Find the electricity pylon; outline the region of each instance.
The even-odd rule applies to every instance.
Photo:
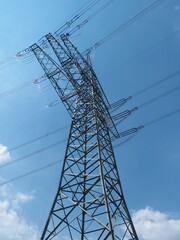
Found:
[[[46,34],[46,41],[53,51],[56,61],[37,44],[33,44],[30,48],[35,55],[46,75],[64,104],[72,119],[61,175],[57,192],[40,240],[75,240],[103,240],[107,239],[116,240],[138,240],[138,238],[125,201],[118,172],[112,145],[112,138],[118,138],[119,134],[109,112],[109,103],[101,87],[96,75],[88,58],[84,57],[70,41],[68,35],[63,34],[58,41],[52,34]]]

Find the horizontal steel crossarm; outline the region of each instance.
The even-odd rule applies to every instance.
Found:
[[[77,49],[69,40],[67,35],[62,35],[61,39],[74,60],[75,62],[76,60],[76,64],[80,70],[81,74],[87,78],[89,82],[89,84],[93,86],[95,97],[95,105],[97,105],[101,110],[101,113],[104,113],[106,117],[105,116],[105,120],[107,124],[109,127],[110,132],[111,132],[116,139],[117,137],[118,139],[119,135],[113,120],[109,112],[110,105],[104,92],[102,88],[94,71],[90,62],[90,59],[86,60],[83,56]],[[100,107],[99,102],[101,102],[101,109]]]
[[[93,86],[94,90],[95,91],[98,104],[97,108],[100,108],[104,115],[104,120],[108,123],[109,129],[112,134],[115,138],[119,138],[119,134],[113,121],[109,112],[109,104],[105,95],[93,70],[90,64],[83,57],[72,44],[67,39],[62,37],[62,40],[63,44],[60,43],[53,35],[49,33],[46,37],[53,50],[57,57],[63,69],[71,82],[76,89],[77,93],[82,91],[81,99],[82,103],[85,103],[84,96],[85,95],[89,98],[89,102],[91,102],[93,97],[88,92],[83,90],[83,85],[79,84],[82,80],[87,82],[85,83],[89,85],[89,86]],[[99,103],[99,102],[101,102],[101,107]]]
[[[67,66],[72,63],[71,62],[72,60],[65,48],[59,42],[56,38],[54,38],[50,33],[46,35],[47,40],[52,48],[54,53],[55,53],[59,61],[64,72],[66,72],[66,74],[74,87],[74,90],[75,88],[77,92],[80,87],[81,83],[81,81],[79,78],[77,82],[73,77],[72,73],[70,71],[66,71],[69,69],[65,66]]]
[[[109,108],[110,105],[106,96],[100,84],[92,67],[89,63],[77,49],[69,40],[68,34],[63,34],[62,36],[61,34],[61,39],[70,55],[71,55],[73,59],[76,63],[76,65],[78,61],[79,65],[80,69],[81,67],[81,71],[82,75],[86,74],[87,70],[88,72],[90,71],[92,76],[91,75],[91,79],[89,79],[90,82],[95,88],[99,93],[103,101],[104,102],[105,102],[107,107]],[[92,84],[92,79],[93,77],[93,82]],[[82,66],[83,64],[83,68]],[[90,59],[89,60],[90,62]]]
[[[104,96],[97,78],[89,62],[84,59],[74,46],[70,43],[68,39],[62,39],[62,45],[49,35],[49,42],[52,47],[54,52],[59,59],[59,65],[46,53],[36,45],[32,50],[40,63],[46,74],[52,82],[55,89],[57,89],[62,100],[70,109],[72,121],[64,160],[58,190],[52,207],[41,239],[58,239],[63,237],[57,234],[67,233],[71,240],[77,238],[83,240],[87,239],[96,231],[97,239],[125,240],[131,238],[138,240],[135,232],[132,221],[125,202],[112,147],[110,131],[116,137],[116,128],[112,128],[113,121],[111,118],[106,100]],[[114,230],[116,216],[119,216],[119,233]],[[62,77],[66,79],[64,87],[60,87]],[[65,232],[62,230],[66,228]]]
[[[75,103],[77,97],[77,93],[69,80],[66,75],[66,74],[60,66],[41,48],[36,44],[33,44],[30,48],[31,50],[34,54],[44,71],[47,77],[50,81],[54,88],[56,92],[64,104],[70,115],[72,116],[74,111]],[[64,86],[61,86],[63,82]],[[71,93],[69,92],[70,90],[71,88]]]
[[[76,90],[77,93],[81,99],[81,102],[85,104],[85,95],[89,97],[89,99],[93,98],[87,92],[87,88],[84,92],[83,88],[83,84],[82,75],[78,72],[72,57],[65,48],[54,36],[49,33],[49,34],[46,35],[47,40],[52,48],[54,53],[55,53],[58,60],[61,65],[62,68],[69,80],[72,84]]]
[[[65,47],[50,33],[46,35],[46,37],[48,41],[60,62],[62,66],[65,70],[68,70],[68,65],[76,63],[77,65],[77,63],[73,56],[72,57],[72,52],[69,51],[69,47],[68,49],[66,43],[66,39],[68,41],[65,36],[67,35],[62,35],[61,38],[65,46]],[[105,103],[106,102],[109,107],[109,103],[107,99],[101,86],[97,80],[97,78],[95,78],[96,84],[97,84],[96,87],[100,88],[100,93],[103,97]],[[88,64],[86,67],[91,68],[91,72],[95,75],[95,74],[90,64],[84,59],[82,60],[87,62],[85,63]],[[84,68],[83,71],[81,72],[82,76],[86,70]],[[71,75],[71,77],[72,77],[71,73],[69,76]],[[81,57],[83,57],[82,54]],[[77,49],[76,50],[77,52]]]

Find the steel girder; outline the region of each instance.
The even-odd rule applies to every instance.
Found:
[[[59,61],[59,65],[42,49],[36,44],[32,45],[31,48],[53,86],[66,107],[72,118],[72,120],[58,189],[47,221],[42,235],[41,240],[48,240],[52,239],[56,240],[75,239],[87,240],[91,239],[96,240],[103,240],[107,239],[116,240],[138,240],[138,238],[125,201],[121,185],[112,145],[111,140],[112,136],[117,137],[117,131],[108,110],[108,102],[89,61],[82,56],[69,40],[67,35],[62,35],[60,42],[49,33],[46,37],[56,56]]]

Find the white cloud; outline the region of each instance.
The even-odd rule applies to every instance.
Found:
[[[31,239],[32,240],[38,240],[39,238],[39,236],[38,231],[36,227],[27,223],[24,219],[20,219],[20,215],[19,217],[18,214],[15,210],[11,209],[5,204],[4,205],[4,209],[1,209],[0,214],[0,239],[6,240],[10,240],[14,238],[14,234],[16,233],[16,240],[27,240]]]
[[[1,187],[0,188],[0,239],[6,240],[10,240],[14,239],[14,235],[16,240],[38,240],[40,239],[40,235],[38,230],[36,226],[27,222],[21,215],[22,211],[22,204],[33,199],[33,196],[29,194],[26,194],[19,192],[15,194],[13,193],[10,185],[6,185]]]
[[[174,7],[174,11],[178,11],[180,8],[180,6],[179,5],[175,5]]]
[[[161,211],[154,210],[151,208],[147,207],[144,209],[142,209],[138,211],[133,214],[133,221],[137,231],[139,238],[139,240],[157,240],[161,239],[166,240],[179,240],[180,238],[180,219],[173,219],[170,215],[170,214],[159,212]]]
[[[1,144],[0,145],[0,163],[4,163],[10,160],[11,159],[10,154],[7,147]]]
[[[9,205],[9,202],[6,200],[2,200],[4,201],[0,201],[0,212],[1,212],[8,209]]]
[[[19,209],[21,206],[21,204],[25,203],[31,200],[33,200],[34,196],[32,195],[26,194],[19,192],[15,195],[15,197],[12,201],[12,205],[14,209]]]
[[[0,196],[6,198],[4,197],[8,197],[9,193],[9,187],[6,183],[6,185],[2,185],[0,188]],[[4,181],[1,177],[0,180],[1,181],[3,182]]]
[[[37,227],[29,222],[21,216],[22,204],[23,204],[34,199],[34,196],[31,194],[27,194],[19,192],[15,193],[16,194],[12,193],[12,185],[5,185],[0,188],[0,239],[7,240],[11,240],[15,237],[16,240],[40,240],[40,234]],[[149,207],[144,208],[146,209],[141,209],[133,213],[132,218],[140,240],[157,240],[161,239],[166,240],[180,240],[180,219],[176,219],[171,216],[171,214],[161,212],[153,209]],[[64,236],[64,240],[69,238]]]
[[[16,194],[16,198],[19,202],[23,202],[23,203],[33,199],[34,197],[32,195],[21,193],[20,192]]]

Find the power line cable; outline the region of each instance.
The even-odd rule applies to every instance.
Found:
[[[143,16],[151,10],[158,6],[162,1],[165,1],[163,0],[157,0],[155,1],[151,4],[146,7],[141,11],[131,18],[129,19],[114,30],[99,41],[94,44],[93,47],[92,47],[87,50],[89,54],[92,50],[93,50],[100,46],[101,45],[114,36],[122,30],[128,26],[132,23],[133,23],[138,19]]]
[[[78,30],[80,28],[95,17],[96,16],[107,7],[112,4],[112,2],[115,0],[110,0],[108,1],[92,14],[87,18],[79,25],[77,26]],[[98,0],[94,1],[93,1],[90,6],[88,4],[88,8],[84,11],[87,11],[96,4],[98,4],[96,3],[100,1],[101,0],[96,1]],[[34,55],[32,55],[33,57],[33,59],[32,58],[29,62],[29,60],[26,62],[24,59],[25,63],[28,63],[29,63],[33,61],[34,58]],[[23,55],[22,56],[20,53],[16,55],[21,59],[21,58]],[[16,91],[16,89],[12,89],[12,92]],[[83,15],[84,13],[82,12],[81,14]],[[13,55],[12,57],[14,59],[15,59]],[[20,88],[23,88],[23,86],[21,87],[20,85]],[[8,93],[7,94],[7,95],[11,93],[10,92]],[[26,54],[25,57],[26,59]],[[1,98],[1,94],[0,96]]]
[[[120,123],[125,120],[134,112],[142,108],[147,106],[148,105],[153,103],[154,102],[158,101],[158,100],[167,96],[174,93],[175,92],[180,90],[180,86],[176,87],[161,94],[153,98],[152,98],[149,100],[140,104],[136,107],[130,110],[126,110],[117,114],[112,117],[113,119],[116,123],[116,126]],[[116,122],[117,120],[119,122]]]
[[[131,96],[127,98],[125,98],[118,100],[110,105],[111,108],[114,108],[123,106],[126,102],[132,98]]]
[[[21,175],[8,180],[1,183],[0,182],[0,186],[2,186],[15,181],[31,175],[33,174],[41,171],[56,165],[62,162],[64,160],[58,160],[60,161],[56,161],[44,166],[37,169],[33,170]]]
[[[6,128],[13,125],[19,124],[20,122],[26,120],[24,119],[28,119],[36,114],[42,113],[41,114],[46,112],[50,110],[46,110],[49,108],[42,106],[44,107],[38,108],[39,109],[32,112],[27,112],[23,115],[21,116],[17,116],[17,118],[13,119],[13,122],[11,118],[10,121],[5,123],[6,124],[1,125],[0,128],[3,129],[1,128]]]
[[[146,128],[163,120],[170,117],[175,115],[179,113],[180,113],[180,108],[178,109],[177,109],[166,114],[152,120],[144,124],[144,128],[145,126]]]
[[[161,84],[180,74],[180,70],[177,71],[160,80],[140,90],[135,93],[130,97],[126,99],[126,101],[131,99]],[[176,91],[178,91],[180,87],[176,87],[160,95],[145,102],[139,105],[138,108],[141,108],[166,96],[175,92]],[[28,81],[12,89],[0,94],[0,98],[2,98],[10,94],[27,86],[32,81]],[[111,105],[111,107],[115,107],[115,111],[116,110],[120,107],[122,106],[122,98]],[[48,133],[44,135],[46,135],[47,136],[41,136],[36,139],[32,140],[31,140],[28,142],[21,145],[24,146],[31,143],[32,142],[42,138],[48,136]],[[116,123],[117,126],[120,122],[121,122],[126,119],[127,118],[123,118],[123,120],[121,118],[119,122]],[[37,83],[43,76],[42,76],[35,80]],[[119,114],[117,114],[117,116],[115,115],[117,121]],[[54,131],[58,131],[58,129]],[[17,146],[17,148],[19,147],[21,146]],[[15,149],[11,149],[12,151]],[[49,133],[50,135],[52,134],[50,133]],[[124,100],[123,103],[124,105]],[[119,103],[119,107],[118,106]]]
[[[129,137],[125,140],[117,144],[113,145],[113,148],[116,148],[123,145],[131,140],[137,135],[139,131],[133,134],[133,135]]]
[[[144,124],[143,123],[143,128],[140,129],[142,129],[146,128],[152,125],[164,120],[173,116],[180,113],[180,108],[177,109],[161,116],[157,118],[155,118]],[[126,143],[133,139],[139,132],[138,130],[137,132],[133,134],[133,135],[129,137],[125,140],[115,145],[112,146],[115,148],[121,146]]]
[[[57,133],[69,127],[69,125],[66,125],[62,127],[54,130],[50,132],[47,133],[35,138],[25,142],[9,149],[10,153],[11,152],[18,149],[28,145],[35,142],[47,137],[48,137],[55,134],[56,133]]]
[[[180,30],[178,30],[168,35],[164,38],[159,41],[153,45],[147,48],[143,51],[142,51],[138,54],[132,58],[128,60],[123,64],[122,63],[121,67],[126,65],[131,62],[140,57],[149,51],[161,44],[168,39],[173,36],[178,35],[176,34],[180,33]],[[171,79],[171,75],[163,79],[157,82],[157,85],[156,83],[151,85],[148,87],[137,92],[137,95],[141,95],[139,94],[146,92],[146,90],[148,90],[163,82],[164,82],[169,79],[170,76]],[[178,71],[172,74],[172,75],[176,75],[180,73],[180,71]],[[114,104],[116,104],[116,102],[110,105],[112,106],[110,107],[115,108]],[[136,94],[135,94],[131,96],[131,98],[136,96]],[[111,110],[114,112],[116,109]],[[119,99],[117,102],[117,106],[118,104]]]
[[[151,99],[139,105],[137,106],[139,107],[134,108],[131,110],[127,110],[121,113],[115,115],[113,118],[116,121],[120,119],[116,124],[117,125],[127,118],[133,111],[146,106],[168,95],[180,90],[180,86],[179,86],[175,88],[174,88],[159,95],[154,98]],[[43,138],[47,137],[60,131],[68,127],[70,125],[65,125],[67,126],[62,127],[51,132],[45,134],[33,139],[21,144],[10,149],[10,151],[12,151],[27,145],[39,140]],[[152,87],[156,86],[164,81],[166,81],[178,74],[180,73],[180,71],[178,71],[174,73],[165,78],[160,81],[156,83],[151,85],[150,87],[152,88]],[[140,91],[133,95],[137,95],[142,93],[142,91]],[[38,150],[38,151],[34,153],[37,153],[43,150]],[[22,157],[25,158],[26,156]],[[19,158],[18,160],[15,161],[19,161]],[[144,89],[147,90],[147,88]],[[28,154],[27,157],[29,156]]]
[[[69,17],[63,26],[56,30],[55,34],[57,34],[60,29],[64,28],[66,26],[68,28],[70,26],[81,17],[97,4],[97,3],[101,1],[102,0],[95,0],[88,2],[84,4],[83,5],[79,10],[75,12],[70,20],[69,21]],[[34,55],[28,50],[28,48],[24,50],[19,52],[19,53],[12,55],[4,59],[1,59],[0,62],[0,66],[5,64],[9,64],[11,65],[17,63],[17,57],[22,59],[20,60],[23,61],[29,58],[29,57],[33,57],[35,59]],[[43,36],[40,40],[39,38],[39,43],[45,37]],[[12,62],[12,63],[9,62],[13,61]],[[21,54],[22,53],[24,54]]]
[[[26,202],[22,203],[21,212],[20,210],[19,217],[19,221],[17,222],[17,226],[15,230],[13,238],[10,240],[15,240],[18,232],[20,228],[20,227],[22,224],[22,220],[24,212],[26,207],[25,203]],[[33,172],[32,177],[29,184],[28,191],[29,192],[31,192],[34,184],[38,182],[39,181],[35,181],[36,176],[37,177],[36,173],[34,173]],[[39,164],[41,159],[41,154],[39,154],[38,158],[35,164],[35,169],[39,168]],[[44,144],[43,142],[42,146]]]
[[[168,81],[173,78],[174,78],[179,75],[180,75],[180,70],[178,70],[173,73],[163,78],[158,81],[153,83],[146,87],[136,92],[126,99],[130,100],[142,94],[143,94],[151,89],[152,89]],[[115,108],[116,110],[123,105],[121,104],[122,100],[123,99],[121,99],[119,100],[118,100],[111,104],[111,108]],[[114,112],[114,109],[113,110]]]
[[[67,137],[66,139],[61,140],[47,146],[30,153],[27,154],[14,160],[10,162],[8,162],[0,166],[0,169],[6,167],[10,165],[12,165],[25,159],[33,156],[42,152],[49,150],[49,149],[54,147],[58,145],[67,141]],[[64,129],[64,127],[62,128],[58,129],[47,134],[41,136],[32,140],[26,142],[22,144],[12,148],[8,151],[12,151],[17,149],[34,142],[39,140],[52,134],[56,133],[56,132]],[[133,128],[131,129],[120,133],[120,137],[123,137],[129,135],[131,131],[133,133],[134,130],[138,128]],[[65,127],[69,127],[67,126],[69,125],[65,126]]]
[[[58,145],[67,141],[67,139],[63,139],[63,140],[58,141],[52,144],[38,150],[27,154],[12,161],[6,163],[2,165],[0,165],[0,169],[6,167],[10,165],[12,165],[25,159],[40,153],[48,150],[51,148],[52,148]]]
[[[134,97],[140,95],[140,94],[145,92],[150,89],[160,84],[161,83],[165,82],[166,81],[172,77],[180,73],[180,71],[178,71],[172,74],[173,75],[168,76],[165,78],[156,83],[153,84],[141,90],[133,95],[131,96]],[[166,39],[171,36],[179,32],[180,31],[178,31],[174,33],[169,35],[170,36],[166,37]],[[112,105],[118,103],[119,99],[118,101],[112,104],[111,107],[113,108],[116,107]],[[116,110],[119,108],[116,106],[118,108],[114,109]]]
[[[170,38],[175,36],[180,33],[180,30],[178,30],[174,32],[169,34],[163,38],[161,40],[150,46],[144,50],[140,52],[136,55],[125,62],[121,65],[121,67],[126,65],[132,62],[145,54],[151,50],[155,48],[161,44],[162,46],[162,43],[166,41]]]
[[[0,94],[0,99],[1,99],[17,91],[24,89],[26,87],[31,85],[31,87],[33,83],[38,83],[39,79],[40,81],[44,81],[45,78],[46,80],[46,76],[42,75],[44,76],[41,76],[35,79],[31,80],[29,80],[23,83],[16,86],[15,87],[1,93]]]
[[[16,56],[14,55],[16,54],[12,55],[4,59],[0,59],[0,64],[1,64],[14,58]]]
[[[14,181],[18,180],[33,174],[37,172],[39,172],[43,170],[53,166],[63,161],[61,160],[60,160],[44,166],[40,168],[33,170],[24,174],[11,179],[6,181],[2,183],[0,183],[0,186],[2,186]],[[162,117],[156,118],[144,124],[144,128],[148,128],[147,127],[163,120],[179,113],[180,113],[180,108],[177,109],[166,114],[161,116]],[[126,143],[136,136],[136,134],[140,131],[138,131],[133,135],[129,137],[129,138],[122,142],[118,144],[112,146],[115,148],[120,146]]]
[[[27,55],[20,56],[20,54],[17,58],[17,54],[11,56],[4,59],[0,60],[0,69],[3,69],[11,66],[18,63],[25,63],[27,64],[31,62],[35,59],[35,56],[31,53],[30,53]]]
[[[11,89],[4,92],[0,93],[0,99],[1,99],[19,90],[23,89],[33,83],[32,80],[30,80],[17,86]]]
[[[73,24],[88,11],[92,8],[99,2],[102,0],[95,0],[83,10],[79,13],[81,14],[76,14],[71,20],[67,22],[61,27],[56,31],[54,33],[55,36],[57,37],[61,35],[66,32],[69,27]],[[104,5],[94,12],[95,13],[91,15],[83,21],[80,25],[80,26],[78,25],[74,28],[73,33],[79,30],[81,25],[82,28],[82,24],[84,26],[85,24],[91,20],[99,13],[104,9],[112,3],[109,3],[115,1],[113,0],[108,0]],[[47,45],[48,42],[44,35],[43,37],[42,37],[38,40],[38,44],[44,48],[46,48],[50,45]],[[19,57],[29,54],[31,51],[31,49],[29,48],[27,48],[23,50],[19,52],[18,52],[16,56]],[[72,33],[68,34],[71,35]]]
[[[95,1],[85,3],[83,6],[70,17],[65,21],[63,25],[56,30],[54,34],[57,35],[61,34],[64,30],[65,29],[67,29],[69,27],[76,21],[86,13],[92,8],[99,2],[101,1],[99,0],[93,0]]]
[[[138,96],[157,86],[175,77],[180,74],[180,70],[177,70],[177,71],[167,76],[152,84],[138,91],[132,95],[133,98]]]
[[[114,1],[115,0],[109,0],[99,8],[88,17],[82,22],[79,24],[68,33],[70,35],[74,34],[75,32],[83,27],[84,27],[85,23],[86,24],[100,13],[106,8],[111,5]]]
[[[42,167],[28,172],[24,174],[11,179],[3,182],[4,183],[0,183],[0,186],[2,186],[15,181],[23,178],[46,169],[58,164],[64,160],[60,160],[55,162],[54,162],[50,164],[46,165]],[[180,113],[180,108],[176,110],[168,113],[158,118],[154,119],[143,125],[144,127],[145,128],[146,128],[151,125],[170,117],[176,114]],[[135,137],[135,136],[138,132],[135,133],[135,134],[131,136],[126,140],[116,145],[113,145],[114,149],[115,148],[124,144],[125,143],[126,143],[131,140],[131,139]]]
[[[175,88],[174,88],[159,95],[141,104],[137,106],[138,109],[146,106],[156,101],[169,95],[175,92],[180,90],[180,86],[179,86]]]

